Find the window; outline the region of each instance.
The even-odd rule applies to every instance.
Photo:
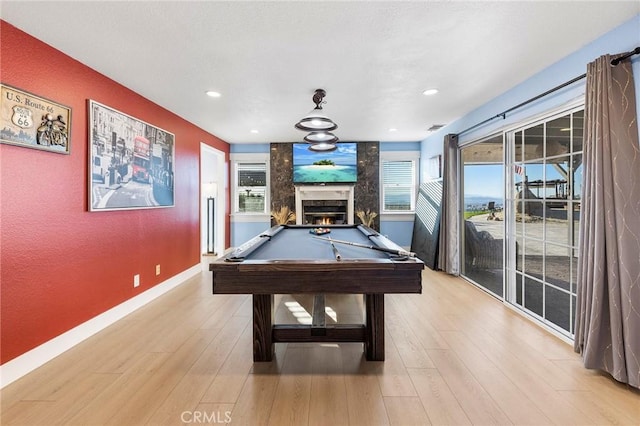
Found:
[[[266,160],[258,158],[248,158],[246,159],[239,159],[233,162],[234,166],[233,180],[234,200],[234,213],[239,214],[266,214],[268,205],[267,200],[267,195],[268,165]]]
[[[381,160],[382,192],[381,196],[383,213],[402,213],[413,212],[415,208],[417,181],[417,158],[411,158],[413,155],[404,155],[404,158],[400,158],[404,153],[393,153],[393,156],[388,153],[382,153],[383,158]],[[397,157],[395,158],[384,159],[385,155],[389,157]]]

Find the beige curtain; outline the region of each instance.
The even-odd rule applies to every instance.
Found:
[[[443,172],[441,217],[439,236],[437,268],[453,275],[459,275],[460,271],[459,262],[458,239],[459,230],[458,185],[458,139],[456,134],[449,134],[444,137],[443,158]]]
[[[640,388],[640,152],[633,76],[630,61],[626,60],[614,67],[610,63],[611,57],[606,55],[588,64],[585,106],[585,134],[583,158],[584,169],[583,180],[582,213],[580,225],[580,255],[578,263],[575,350],[582,354],[585,367],[606,371],[619,381]]]

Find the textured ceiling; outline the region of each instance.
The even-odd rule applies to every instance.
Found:
[[[341,140],[417,141],[425,138],[431,125],[450,123],[640,13],[640,2],[582,1],[474,2],[444,1],[402,2],[341,2],[87,1],[2,1],[0,12],[3,19],[202,128],[231,143],[300,141],[304,133],[293,128],[294,123],[314,107],[311,99],[315,88],[327,90],[325,111],[339,126],[335,133]],[[432,86],[439,89],[438,95],[427,97],[421,93]],[[223,96],[215,99],[204,95],[207,90],[219,91]]]

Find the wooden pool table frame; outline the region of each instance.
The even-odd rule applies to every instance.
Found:
[[[363,342],[367,360],[383,361],[385,357],[384,340],[384,293],[422,293],[421,272],[424,267],[423,262],[416,258],[401,259],[390,256],[386,258],[344,259],[338,261],[334,259],[290,260],[283,259],[265,260],[251,259],[251,254],[259,245],[271,243],[277,239],[277,234],[291,228],[312,228],[307,225],[282,225],[276,226],[254,238],[237,249],[210,264],[213,277],[213,294],[253,294],[253,353],[255,362],[271,361],[274,353],[274,343],[287,342]],[[331,326],[325,325],[324,293],[337,294],[363,294],[365,303],[365,324],[338,324]],[[315,294],[311,325],[285,324],[274,324],[274,294]],[[353,227],[370,236],[374,236],[373,242],[379,246],[398,248],[395,244],[371,229],[360,225],[339,225],[343,227]]]

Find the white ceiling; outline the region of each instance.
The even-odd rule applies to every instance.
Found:
[[[315,107],[311,99],[316,87],[327,90],[325,112],[340,126],[334,133],[342,140],[418,141],[425,138],[431,125],[450,123],[640,13],[640,2],[589,1],[465,2],[458,1],[384,2],[362,1],[249,2],[191,1],[1,1],[1,18],[211,133],[231,143],[282,142],[300,141],[304,133],[293,128],[295,122]],[[432,87],[440,89],[438,95],[426,97],[421,92]],[[219,91],[223,96],[216,99],[204,95],[207,90]]]

